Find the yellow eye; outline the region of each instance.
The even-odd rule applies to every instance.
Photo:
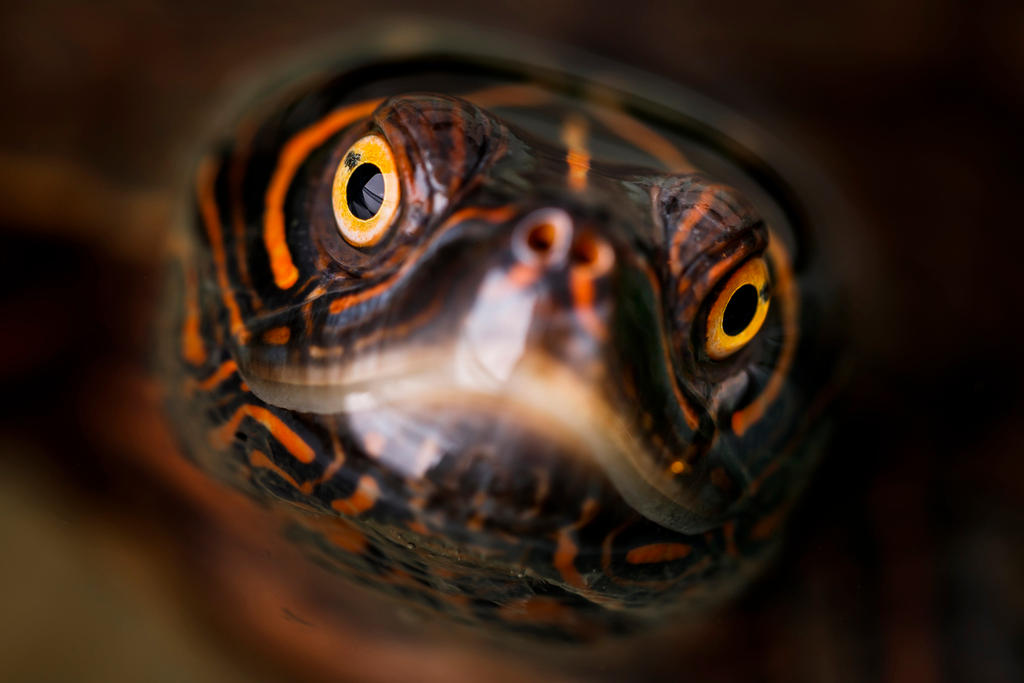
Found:
[[[767,315],[770,301],[768,269],[764,259],[758,258],[748,262],[736,271],[721,290],[708,315],[706,323],[706,352],[713,360],[721,360],[736,352],[746,345],[759,331]]]
[[[393,155],[387,142],[380,135],[370,134],[356,141],[346,153],[335,174],[332,189],[332,205],[338,228],[345,241],[357,247],[367,247],[376,244],[388,231],[398,208],[400,196],[400,185]]]

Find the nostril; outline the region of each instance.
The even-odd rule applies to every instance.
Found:
[[[570,217],[565,211],[558,209],[542,209],[525,216],[516,228],[513,240],[513,245],[518,258],[527,263],[543,263],[549,266],[564,262],[568,254],[573,232],[573,225]]]
[[[531,227],[528,231],[526,237],[526,243],[531,249],[539,254],[546,254],[554,246],[557,230],[555,226],[549,222],[545,222]]]
[[[599,247],[594,238],[589,235],[580,235],[574,242],[570,251],[570,258],[573,263],[577,265],[587,266],[595,264],[599,257]]]
[[[574,267],[580,269],[593,277],[601,276],[610,269],[614,261],[614,253],[610,244],[604,240],[589,233],[580,233],[576,238],[571,246],[569,256]]]

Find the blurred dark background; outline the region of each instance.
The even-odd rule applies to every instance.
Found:
[[[5,2],[0,10],[0,207],[0,373],[6,398],[0,420],[0,643],[0,680],[271,680],[275,677],[194,624],[194,611],[182,606],[154,530],[175,499],[155,493],[131,458],[147,445],[144,363],[159,282],[160,246],[196,151],[229,94],[276,64],[358,22],[386,22],[403,10],[572,45],[693,87],[727,103],[813,158],[851,203],[856,234],[832,236],[847,257],[841,265],[849,292],[852,381],[839,406],[837,435],[794,525],[780,564],[724,617],[698,649],[668,650],[627,671],[661,679],[793,681],[1024,681],[1024,454],[1020,306],[1024,143],[1024,4],[943,0],[781,3],[456,1],[429,5],[393,2]]]

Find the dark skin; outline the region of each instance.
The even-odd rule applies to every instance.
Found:
[[[404,79],[444,87],[449,69],[423,58],[383,70],[373,65],[335,74],[296,96],[223,153],[203,162],[198,173],[196,244],[185,250],[169,293],[162,361],[172,423],[192,460],[263,502],[288,503],[306,512],[295,520],[283,509],[287,534],[338,573],[454,621],[551,640],[590,640],[605,631],[621,633],[701,610],[732,591],[765,562],[814,457],[803,436],[818,431],[831,372],[814,314],[824,292],[810,289],[814,271],[792,272],[782,223],[769,244],[769,226],[737,190],[696,173],[669,173],[590,154],[628,147],[646,122],[615,128],[616,117],[559,95],[555,83],[528,96],[544,125],[524,130],[470,100],[488,102],[506,84],[486,74],[463,94],[402,93]],[[768,293],[778,279],[775,304],[755,298],[743,328],[708,346],[742,282]],[[382,195],[374,213],[353,214],[351,196],[362,191],[361,168],[381,176]],[[633,157],[684,158],[666,141],[630,150]],[[504,105],[511,120],[527,111],[516,100]]]

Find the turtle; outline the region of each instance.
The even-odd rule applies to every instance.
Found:
[[[777,553],[785,524],[826,444],[838,346],[834,287],[818,236],[828,216],[810,199],[809,174],[790,153],[734,113],[697,94],[591,58],[532,55],[434,38],[359,50],[290,72],[214,136],[196,165],[186,208],[172,242],[156,357],[167,418],[184,455],[209,477],[262,508],[275,523],[257,533],[282,537],[339,587],[457,628],[547,642],[583,642],[650,629],[688,615],[706,614],[748,584]]]

